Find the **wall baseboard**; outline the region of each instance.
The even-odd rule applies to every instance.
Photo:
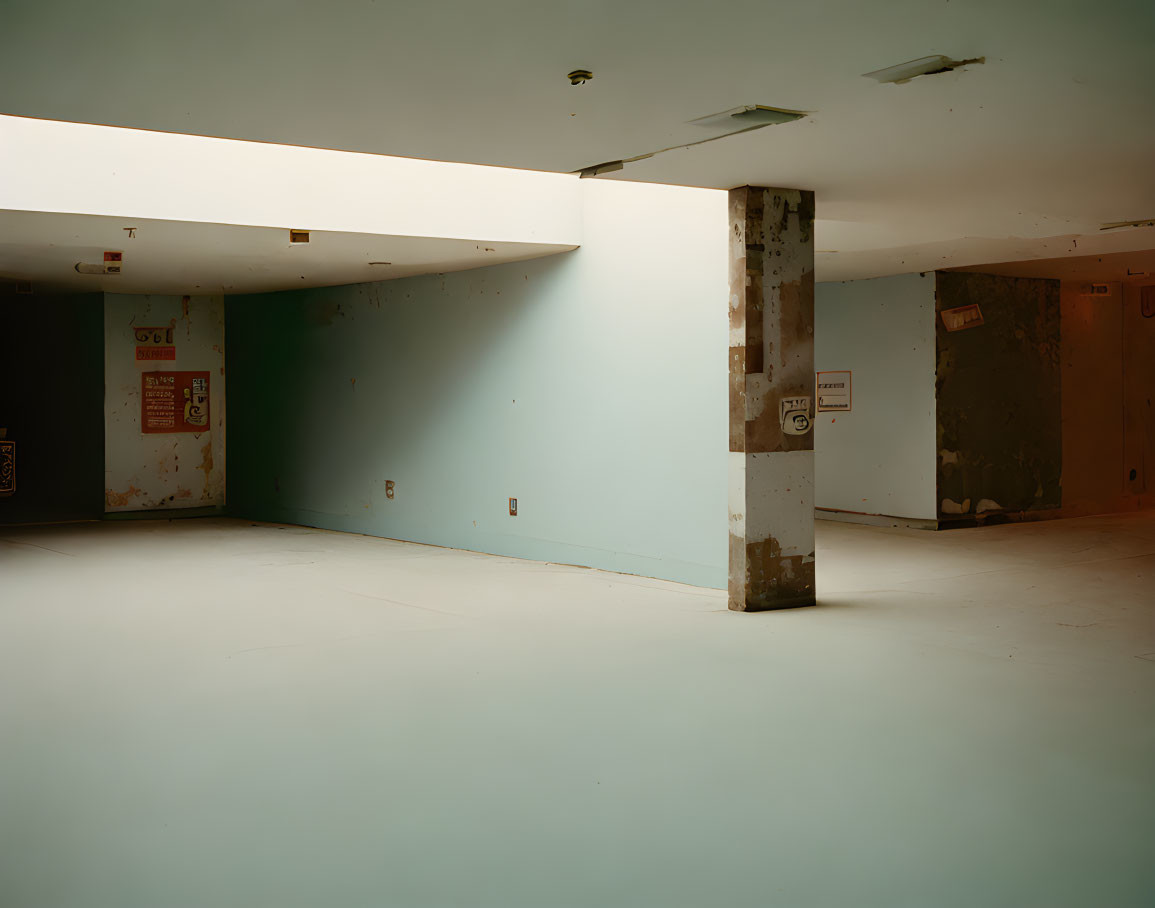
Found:
[[[1058,519],[1070,516],[1055,508],[1015,511],[996,510],[977,514],[941,515],[938,522],[940,529],[952,529],[999,525],[1009,523],[1031,522]]]
[[[901,527],[926,530],[939,530],[939,521],[935,519],[923,519],[864,513],[824,508],[815,508],[815,520],[827,520],[873,526],[886,527]]]
[[[210,506],[142,510],[106,512],[101,519],[106,520],[138,520],[185,519],[207,517],[221,517],[230,516],[225,505],[208,505]]]

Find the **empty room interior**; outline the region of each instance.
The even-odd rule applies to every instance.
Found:
[[[557,4],[332,0],[326,3],[5,0],[0,80],[0,907],[17,908],[772,906],[778,908],[1141,907],[1155,905],[1155,16],[1150,2],[659,0]]]

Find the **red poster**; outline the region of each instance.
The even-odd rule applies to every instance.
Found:
[[[146,434],[169,433],[199,433],[209,430],[209,371],[182,371],[178,372],[142,372],[142,392],[141,431]]]
[[[172,326],[152,327],[141,326],[134,329],[136,345],[136,360],[175,360],[176,356]]]

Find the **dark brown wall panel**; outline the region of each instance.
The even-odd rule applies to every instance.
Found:
[[[944,525],[1021,516],[1024,512],[1057,509],[1061,504],[1062,454],[1060,344],[1060,282],[957,272],[939,272],[936,283],[938,470],[939,516]],[[955,331],[946,331],[941,312],[971,305],[979,305],[983,321]]]
[[[16,294],[0,293],[0,423],[16,446],[16,489],[13,495],[0,498],[0,524],[40,522],[100,518],[104,509],[103,356],[103,294]]]

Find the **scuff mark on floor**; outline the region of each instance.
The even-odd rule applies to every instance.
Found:
[[[471,616],[461,613],[446,611],[430,607],[404,602],[386,597],[379,596],[348,589],[340,588],[342,592],[348,593],[354,595],[408,608],[431,612],[454,617],[470,618]]]
[[[33,547],[58,554],[70,557],[75,557],[74,553],[65,552],[45,546],[34,543],[8,539],[0,539],[0,541],[12,545],[17,545]]]

